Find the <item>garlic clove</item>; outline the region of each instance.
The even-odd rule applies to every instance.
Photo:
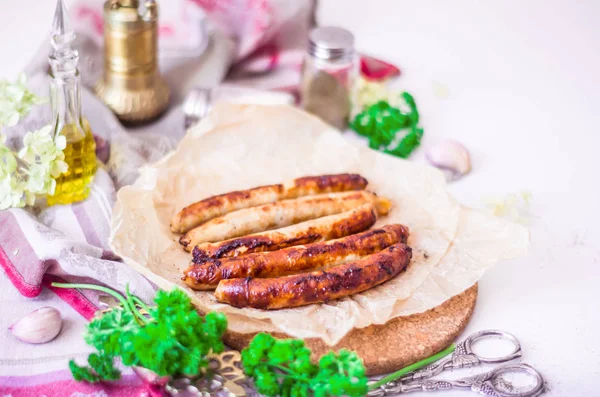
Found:
[[[471,164],[470,155],[468,151],[463,145],[456,141],[452,140],[447,140],[429,148],[426,153],[427,160],[434,166],[444,172],[447,180],[452,181],[459,179],[463,176],[471,171]]]
[[[170,381],[171,377],[169,376],[164,376],[162,377],[153,371],[143,367],[137,366],[133,366],[132,368],[134,372],[141,380],[147,384],[161,387],[166,385]]]
[[[24,342],[35,344],[39,344],[48,342],[55,338],[61,330],[62,322],[62,318],[60,312],[56,309],[52,307],[43,307],[34,311],[12,324],[9,328],[15,337]]]

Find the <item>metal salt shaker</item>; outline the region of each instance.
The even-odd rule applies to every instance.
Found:
[[[351,108],[350,98],[358,73],[358,58],[354,48],[354,37],[351,32],[339,27],[317,27],[310,32],[308,50],[304,60],[301,85],[301,106],[307,111],[319,117],[330,124],[342,130],[347,127]]]

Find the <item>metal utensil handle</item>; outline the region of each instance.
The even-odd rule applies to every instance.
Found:
[[[400,384],[395,393],[384,394],[384,396],[388,396],[397,394],[401,394],[420,391],[429,392],[448,390],[456,388],[469,389],[483,395],[495,397],[501,397],[489,382],[485,381],[473,382],[469,381],[465,382],[461,381],[429,380],[428,381],[418,382],[410,384]]]
[[[445,390],[449,390],[455,388],[468,388],[481,394],[484,395],[496,397],[505,397],[497,393],[495,388],[489,382],[478,382],[470,379],[456,381],[448,381],[442,380],[438,381],[434,380],[419,381],[409,384],[397,383],[393,385],[388,384],[371,391],[366,395],[369,397],[386,397],[413,392],[423,391],[428,392]],[[516,395],[516,397],[531,397],[529,396],[522,396]]]
[[[514,335],[504,331],[491,329],[492,330],[482,330],[471,335],[461,343],[457,344],[455,352],[448,358],[406,375],[399,379],[390,382],[368,393],[368,397],[385,397],[418,390],[425,390],[420,387],[427,383],[426,379],[428,379],[441,373],[446,370],[471,367],[479,365],[482,363],[500,363],[510,361],[522,356],[522,351],[520,343]],[[472,347],[475,342],[482,339],[495,336],[510,341],[514,346],[513,351],[504,356],[492,358],[482,357],[474,353]],[[487,384],[481,386],[481,390],[473,390],[482,394],[491,396],[512,397],[529,397],[537,395],[503,394],[491,385]],[[431,387],[436,384],[439,387],[448,386],[443,382],[431,381]],[[466,379],[461,382],[454,382],[454,387],[464,387]],[[493,370],[492,372],[483,375],[497,376]],[[440,387],[435,390],[442,390]],[[414,382],[418,383],[410,384]]]
[[[522,352],[520,344],[514,335],[503,331],[493,330],[483,330],[473,334],[462,342],[457,344],[456,349],[450,358],[416,371],[401,378],[401,382],[412,382],[431,378],[441,373],[446,370],[450,370],[477,366],[483,363],[498,363],[510,361],[521,356]],[[499,337],[512,343],[514,347],[510,353],[504,356],[491,358],[482,357],[473,352],[472,346],[479,340],[490,337]]]
[[[368,393],[368,397],[385,397],[394,396],[415,391],[432,391],[447,390],[455,388],[469,389],[482,395],[497,397],[537,397],[544,391],[544,380],[539,372],[527,364],[513,364],[500,367],[488,372],[465,378],[452,381],[439,380],[441,381],[432,380],[418,381],[413,383],[405,384],[397,381],[393,381],[383,386]],[[497,386],[504,383],[500,381],[503,375],[513,373],[525,373],[533,377],[535,381],[527,390],[517,389],[510,391],[506,391],[501,389]]]
[[[407,383],[429,379],[447,370],[451,370],[461,368],[466,368],[476,366],[481,364],[481,361],[478,356],[471,352],[470,345],[468,346],[465,341],[464,341],[456,345],[456,349],[449,358],[447,358],[436,363],[408,374],[400,379],[400,382]]]
[[[491,329],[492,330],[485,330],[477,332],[468,337],[461,345],[464,345],[464,354],[471,355],[478,359],[482,363],[501,363],[513,360],[522,356],[522,351],[520,343],[514,335],[504,331]],[[501,339],[510,341],[513,345],[513,350],[508,354],[503,356],[490,358],[477,355],[479,354],[474,353],[472,348],[473,344],[479,340],[490,337],[498,337]],[[457,351],[459,350],[457,345]]]
[[[487,375],[489,376],[486,382],[494,391],[499,397],[535,397],[542,393],[544,389],[544,380],[540,373],[528,364],[521,363],[519,364],[506,365],[493,370]],[[531,376],[535,381],[530,388],[524,391],[517,389],[513,391],[505,391],[499,389],[498,385],[503,383],[500,380],[504,374],[511,374],[520,373],[525,373]]]
[[[393,383],[391,382],[368,393],[368,397],[379,397],[394,396],[401,394],[419,391],[433,391],[453,389],[454,385],[450,382],[446,381],[424,381],[422,382],[417,382],[409,384],[397,383]]]
[[[438,362],[417,370],[404,376],[399,379],[400,382],[407,383],[427,379],[431,378],[443,372],[447,366],[452,364],[452,358],[447,358],[442,360]]]

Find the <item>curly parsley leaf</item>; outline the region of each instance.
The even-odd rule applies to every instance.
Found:
[[[77,365],[74,360],[69,360],[69,367],[73,376],[75,380],[80,381],[85,381],[90,383],[94,383],[100,381],[100,377],[96,374],[88,367],[82,367]]]
[[[127,292],[127,297],[117,296],[123,306],[114,308],[91,321],[84,336],[85,341],[98,350],[87,358],[89,367],[81,367],[72,361],[69,365],[75,379],[91,382],[120,379],[120,371],[114,367],[114,359],[119,357],[125,366],[137,365],[156,372],[159,376],[198,375],[208,364],[207,355],[212,352],[219,353],[224,350],[222,337],[227,327],[226,317],[221,313],[212,313],[202,316],[197,312],[190,299],[183,291],[176,289],[170,292],[159,291],[155,298],[155,306],[148,307],[145,314],[140,313],[135,304],[140,300]],[[96,289],[115,294],[115,292],[104,287],[90,286]],[[54,286],[68,288],[74,285],[53,283]],[[86,285],[78,284],[76,288],[86,288]]]
[[[337,354],[331,352],[322,357],[319,362],[319,369],[311,384],[315,397],[340,396],[364,396],[367,392],[367,379],[364,366],[361,359],[353,352],[343,349]]]
[[[221,313],[209,313],[205,318],[198,314],[185,294],[185,299],[175,296],[165,296],[166,293],[159,292],[156,299],[157,305],[156,315],[157,321],[152,322],[140,328],[136,334],[126,337],[125,344],[128,348],[123,357],[124,365],[138,365],[151,370],[162,376],[183,374],[192,376],[198,374],[200,370],[209,364],[205,356],[211,352],[220,353],[225,349],[221,338],[227,326],[226,317]]]
[[[401,97],[402,101],[399,107],[394,107],[385,101],[380,101],[372,105],[362,112],[358,114],[350,124],[350,128],[368,139],[370,148],[388,153],[403,158],[407,158],[420,144],[421,139],[423,135],[423,129],[418,127],[420,116],[414,99],[408,92],[402,92]],[[398,142],[393,148],[389,148],[396,142]]]
[[[321,359],[318,366],[311,363],[310,357],[311,353],[302,340],[290,339],[279,340],[267,334],[259,333],[253,339],[247,348],[242,351],[242,363],[246,375],[252,378],[257,389],[262,394],[268,396],[320,397],[339,396],[346,395],[352,397],[359,397],[365,395],[367,390],[367,380],[362,362],[355,353],[343,350],[337,354],[329,353]]]
[[[386,153],[394,155],[398,157],[405,158],[409,157],[413,150],[420,145],[421,140],[423,135],[423,129],[415,127],[412,127],[408,133],[402,138],[396,147],[390,150],[385,150]]]
[[[116,307],[100,316],[95,318],[88,324],[84,339],[86,343],[92,346],[110,356],[116,356],[120,355],[122,347],[121,340],[125,334],[132,333],[138,330],[139,326],[131,312],[120,307]]]
[[[101,379],[108,380],[115,380],[119,379],[121,374],[119,370],[114,367],[113,357],[105,354],[92,353],[88,358],[88,362],[90,366]]]

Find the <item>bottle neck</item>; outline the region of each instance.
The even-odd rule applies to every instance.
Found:
[[[67,137],[67,140],[77,140],[86,135],[81,127],[82,116],[81,107],[81,86],[79,74],[76,70],[75,73],[60,77],[54,76],[50,85],[50,99],[53,117],[53,122],[55,135],[61,132],[66,125],[71,125],[80,127],[76,129],[82,133],[80,137],[75,136]]]

